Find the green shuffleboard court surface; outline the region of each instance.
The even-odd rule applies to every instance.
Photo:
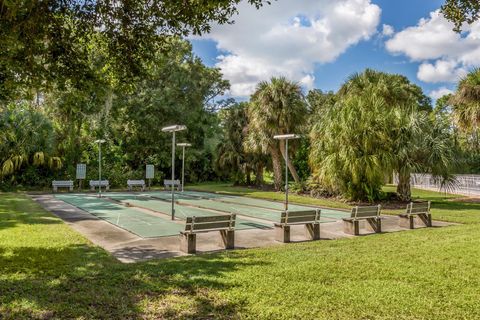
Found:
[[[280,214],[284,207],[283,203],[259,199],[244,197],[224,195],[211,193],[190,191],[184,191],[186,192],[174,194],[179,204],[182,204],[226,212],[230,212],[267,220],[274,222],[278,222],[280,218]],[[330,222],[333,220],[338,220],[350,216],[349,212],[337,210],[321,208],[321,222]],[[153,192],[144,194],[166,200],[172,199],[170,192]],[[289,204],[289,210],[311,210],[313,207],[293,204]]]
[[[159,192],[126,193],[110,192],[104,193],[104,198],[99,198],[92,194],[61,194],[55,195],[56,198],[81,209],[97,217],[137,235],[146,238],[178,235],[185,227],[183,220],[187,217],[219,215],[229,213],[233,213],[244,216],[241,218],[237,217],[236,230],[251,229],[268,229],[272,227],[271,222],[279,222],[281,212],[283,208],[283,203],[259,199],[202,192],[188,191],[175,193],[175,217],[181,220],[171,221],[169,217],[171,210],[171,192]],[[321,208],[321,223],[330,222],[349,216],[349,212]],[[289,210],[311,210],[313,207],[293,204],[289,204]],[[265,223],[252,220],[250,218],[264,219]],[[155,212],[149,213],[139,208],[147,209]],[[166,214],[159,216],[156,212]],[[128,202],[132,207],[126,206]]]
[[[100,199],[92,195],[78,194],[64,194],[60,195],[55,195],[56,198],[81,209],[97,217],[128,231],[145,238],[165,236],[178,235],[180,231],[184,229],[183,225],[175,223],[165,218],[157,217],[132,208],[128,208],[111,202],[106,199]]]
[[[114,200],[124,203],[129,203],[134,206],[141,207],[166,214],[171,214],[171,202],[164,201],[149,197],[144,194],[137,195],[133,194],[109,193],[106,196]],[[205,216],[220,215],[221,213],[188,206],[184,206],[177,204],[175,206],[175,217],[184,220],[188,217],[197,216]],[[237,217],[236,222],[236,228],[237,230],[256,228],[261,229],[267,229],[272,226],[254,221],[242,219]],[[230,213],[236,213],[235,211]]]
[[[146,238],[178,235],[180,231],[184,230],[185,226],[181,221],[173,222],[167,217],[162,217],[146,213],[132,207],[127,207],[121,204],[113,203],[110,199],[125,203],[129,202],[130,204],[170,215],[171,209],[171,204],[167,202],[144,197],[133,194],[115,193],[105,193],[103,198],[99,198],[93,195],[81,194],[65,194],[55,195],[56,198],[83,210],[95,216],[141,237]],[[185,220],[187,216],[209,216],[219,214],[219,213],[201,209],[176,205],[175,207],[176,217],[180,219]],[[258,228],[256,229],[267,229],[272,227],[267,224],[237,218],[236,225],[237,230]]]

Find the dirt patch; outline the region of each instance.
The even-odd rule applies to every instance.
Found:
[[[449,199],[449,201],[461,202],[466,203],[480,203],[480,198],[468,197],[461,197],[463,198],[459,198]]]

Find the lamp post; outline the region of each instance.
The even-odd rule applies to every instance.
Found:
[[[99,168],[98,172],[99,176],[99,192],[98,197],[101,198],[101,162],[101,156],[102,158],[101,149],[101,145],[106,142],[105,141],[104,139],[99,139],[94,142],[97,143],[98,143],[99,150],[98,153],[98,158]]]
[[[182,125],[173,125],[166,127],[162,128],[162,132],[171,132],[172,134],[172,163],[171,178],[172,182],[171,187],[171,218],[173,221],[175,217],[174,198],[174,189],[175,167],[175,144],[176,132],[179,131],[186,130],[186,126]]]
[[[185,169],[184,171],[185,165],[185,149],[186,147],[190,147],[192,145],[189,143],[178,143],[177,146],[182,147],[183,150],[182,155],[182,190],[181,190],[183,194],[184,190],[184,185]]]
[[[300,138],[300,136],[295,134],[285,134],[283,135],[276,135],[275,134],[274,139],[281,140],[285,140],[285,210],[288,210],[288,166],[289,162],[288,153],[288,141],[292,139],[296,139]]]

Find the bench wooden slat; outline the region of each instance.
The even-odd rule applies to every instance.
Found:
[[[430,213],[430,202],[422,202],[416,203],[412,202],[407,205],[406,212],[407,215],[411,215],[428,214]]]
[[[315,217],[289,217],[287,221],[286,217],[281,219],[281,224],[297,224],[314,223],[318,223],[318,219],[315,219]]]
[[[223,215],[217,215],[201,217],[196,216],[192,218],[192,221],[195,223],[217,222],[231,221],[231,215],[225,215],[221,214]]]
[[[283,211],[281,214],[280,223],[285,225],[292,224],[300,224],[305,223],[303,224],[312,223],[317,223],[319,222],[320,214],[318,210],[305,210],[301,211]]]
[[[172,180],[164,180],[164,185],[172,185]],[[179,185],[181,184],[180,181],[181,180],[173,180],[173,184],[175,185]]]
[[[89,182],[90,186],[99,186],[101,183],[101,186],[105,186],[109,185],[109,181],[107,180],[101,180],[99,183],[99,180],[90,180]]]
[[[67,180],[69,181],[52,181],[52,186],[73,186],[73,181],[71,180]]]
[[[220,230],[230,230],[235,227],[235,223],[236,215],[232,214],[233,215],[219,215],[200,217],[187,217],[186,222],[185,228],[185,232],[194,232]]]
[[[225,221],[227,222],[221,222],[203,223],[200,224],[198,223],[193,224],[193,230],[191,227],[192,225],[190,225],[190,231],[191,230],[196,231],[207,230],[226,229],[230,228],[231,224],[229,221]],[[186,226],[186,230],[188,229]]]
[[[145,181],[143,180],[127,180],[127,185],[145,185]]]
[[[351,218],[360,219],[379,217],[380,213],[380,206],[368,206],[362,207],[359,206],[352,208],[351,214]]]

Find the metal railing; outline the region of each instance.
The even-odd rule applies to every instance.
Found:
[[[430,190],[439,191],[462,195],[471,196],[480,196],[480,175],[468,174],[459,174],[455,175],[455,186],[446,190],[442,188],[439,180],[434,178],[431,174],[422,174],[416,173],[411,175],[411,185],[416,188]],[[394,174],[394,183],[397,184],[398,182],[398,176]]]

